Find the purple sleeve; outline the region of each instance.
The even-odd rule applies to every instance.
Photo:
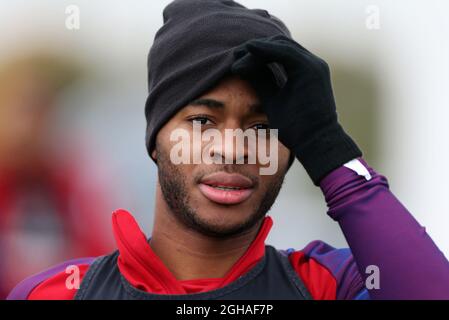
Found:
[[[9,294],[6,299],[9,300],[26,300],[35,287],[37,287],[40,283],[65,270],[67,266],[73,265],[84,264],[91,264],[96,258],[78,258],[57,265],[46,270],[42,272],[31,276],[27,278],[22,281],[17,285],[13,289]]]
[[[350,249],[345,248],[337,249],[322,241],[317,240],[308,244],[302,251],[309,259],[313,259],[328,270],[337,283],[336,298],[338,300],[366,300],[370,299],[367,291],[364,285],[364,281],[359,272]]]
[[[323,192],[329,209],[328,213],[340,226],[349,245],[361,275],[365,279],[371,274],[366,272],[367,267],[373,265],[379,268],[379,289],[368,289],[370,299],[449,299],[449,263],[445,257],[422,227],[392,193],[389,188],[387,179],[373,170],[363,159],[359,158],[360,162],[366,167],[371,175],[370,180],[352,170],[342,166],[329,174],[321,181],[320,186]]]

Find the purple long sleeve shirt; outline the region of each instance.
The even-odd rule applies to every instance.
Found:
[[[321,181],[320,186],[328,206],[328,215],[333,219],[338,222],[349,245],[360,274],[365,281],[369,276],[368,283],[377,284],[373,279],[378,269],[378,288],[368,289],[370,299],[449,299],[449,262],[435,244],[420,224],[413,217],[390,190],[387,179],[372,169],[363,159],[359,160],[368,171],[371,176],[369,180],[353,170],[343,166],[331,172]],[[346,280],[342,279],[341,288],[348,287],[344,282],[351,281],[351,277],[346,276]]]

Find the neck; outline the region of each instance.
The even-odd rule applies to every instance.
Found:
[[[210,278],[219,278],[224,277],[227,272],[245,252],[254,240],[263,221],[263,219],[251,229],[244,233],[227,238],[216,238],[204,235],[186,226],[173,215],[162,197],[160,189],[158,188],[156,199],[155,217],[152,235],[150,243],[152,249],[165,265],[178,280],[184,280]]]

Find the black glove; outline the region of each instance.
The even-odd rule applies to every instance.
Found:
[[[232,72],[248,80],[256,90],[271,127],[278,129],[279,140],[296,155],[311,178],[314,184],[318,186],[321,179],[332,170],[363,154],[355,143],[345,132],[337,120],[337,113],[331,84],[329,67],[326,62],[311,53],[293,40],[285,36],[279,35],[268,38],[250,40],[234,51],[236,60],[232,67]],[[283,69],[287,78],[278,77],[274,78],[267,68]]]

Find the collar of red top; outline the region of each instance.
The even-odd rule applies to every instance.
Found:
[[[198,279],[183,281],[178,281],[154,252],[149,244],[145,235],[141,230],[133,216],[125,210],[119,209],[113,213],[113,230],[119,251],[118,264],[119,269],[123,276],[135,287],[146,292],[158,294],[180,294],[197,293],[217,289],[226,285],[232,282],[251,269],[265,255],[265,240],[273,224],[273,222],[270,216],[266,216],[260,229],[256,237],[247,250],[231,268],[223,278],[203,279]]]

